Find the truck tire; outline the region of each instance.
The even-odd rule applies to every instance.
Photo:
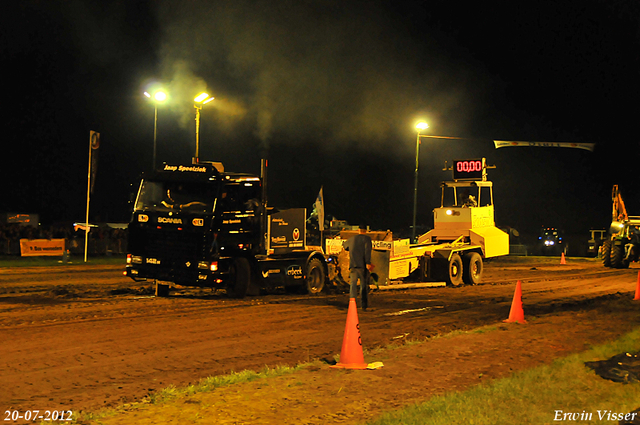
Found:
[[[468,252],[463,257],[463,282],[468,285],[475,285],[480,283],[482,279],[483,269],[483,261],[481,256],[476,252]]]
[[[448,268],[447,283],[453,286],[458,286],[462,284],[463,280],[463,267],[462,260],[459,254],[454,253],[449,261]]]
[[[611,251],[611,266],[615,268],[629,268],[629,261],[625,260],[624,255],[625,257],[625,250],[623,245],[616,244],[612,246]]]
[[[245,257],[239,257],[234,259],[230,268],[230,280],[227,286],[227,294],[233,298],[242,298],[246,296],[251,277],[251,270],[249,262]]]
[[[306,285],[306,290],[308,294],[315,295],[320,294],[325,288],[326,278],[326,274],[324,266],[321,260],[317,258],[312,258],[309,262],[307,266],[306,279],[305,281]]]
[[[610,267],[612,266],[611,261],[611,240],[605,240],[602,245],[601,250],[602,259],[602,264],[606,267]]]
[[[158,297],[167,297],[169,296],[169,292],[170,286],[166,284],[163,284],[156,280],[155,283],[155,296]]]

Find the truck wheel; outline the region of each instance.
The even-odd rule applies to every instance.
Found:
[[[463,267],[461,258],[458,253],[454,253],[449,261],[448,270],[448,274],[447,279],[449,284],[453,286],[458,286],[462,283],[463,271]]]
[[[322,261],[317,258],[314,258],[309,261],[307,268],[306,279],[306,288],[308,293],[313,295],[317,295],[323,291],[325,287],[326,275],[324,267]]]
[[[230,280],[227,286],[227,293],[230,297],[237,298],[242,298],[246,296],[250,281],[251,273],[249,261],[243,257],[238,257],[232,263],[230,269]]]
[[[610,267],[612,266],[611,261],[611,240],[605,240],[602,245],[601,250],[602,260],[602,264],[606,267]]]
[[[156,280],[155,283],[155,296],[158,297],[168,297],[169,295],[169,291],[170,287],[169,285],[160,283]]]
[[[629,262],[624,259],[625,250],[623,245],[613,245],[611,249],[611,266],[615,268],[628,268]]]
[[[466,253],[463,257],[463,279],[464,283],[468,285],[473,285],[478,284],[482,281],[483,267],[483,262],[482,258],[477,252]]]

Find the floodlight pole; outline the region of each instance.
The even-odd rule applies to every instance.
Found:
[[[87,263],[88,248],[89,228],[89,211],[90,205],[91,183],[91,177],[92,155],[92,137],[90,133],[89,153],[88,168],[87,196],[86,208],[85,227],[85,232],[84,255],[84,262]]]
[[[416,144],[415,166],[414,181],[414,189],[413,210],[412,235],[411,242],[415,244],[416,226],[417,204],[418,182],[419,157],[420,137],[420,132],[418,129]]]
[[[156,167],[157,145],[157,128],[158,110],[157,105],[156,103],[154,110],[155,108],[154,127],[154,133],[153,148],[152,171],[154,171]]]
[[[200,93],[194,100],[194,106],[196,110],[196,116],[195,120],[196,122],[196,144],[195,155],[193,159],[194,164],[199,162],[199,153],[200,119],[200,113],[204,105],[214,100],[214,96],[210,96],[206,93]]]
[[[202,105],[198,106],[197,104],[194,106],[196,110],[196,119],[195,117],[196,125],[196,143],[194,161],[196,163],[200,162],[199,161],[199,140],[200,118],[200,112],[202,108]]]
[[[143,94],[148,98],[152,100],[154,104],[154,125],[153,148],[152,166],[151,170],[155,170],[156,166],[157,150],[157,131],[158,109],[158,103],[164,102],[167,98],[167,94],[163,90],[159,90],[154,93],[153,97],[149,92],[145,91]]]

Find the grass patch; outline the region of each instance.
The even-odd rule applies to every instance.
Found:
[[[103,256],[93,257],[88,257],[86,264],[84,261],[84,256],[78,255],[79,256],[72,255],[67,263],[62,263],[62,257],[31,257],[9,256],[0,256],[0,268],[13,267],[47,267],[60,266],[69,267],[85,265],[125,265],[126,255]]]
[[[232,372],[227,375],[208,377],[202,379],[196,384],[180,388],[172,386],[151,393],[140,402],[128,404],[112,409],[107,409],[96,412],[80,412],[74,415],[74,423],[84,423],[110,417],[125,412],[139,409],[146,405],[166,403],[176,399],[192,395],[197,393],[214,391],[215,389],[241,383],[250,382],[260,379],[270,378],[290,374],[310,366],[315,363],[307,363],[298,365],[294,367],[282,366],[271,367],[265,366],[262,370],[258,372],[247,370],[239,372]]]
[[[569,422],[584,424],[599,424],[613,421],[608,412],[628,413],[640,407],[640,384],[624,384],[612,382],[601,378],[583,364],[587,361],[602,360],[623,352],[634,352],[640,350],[640,327],[615,342],[595,347],[588,351],[557,360],[548,365],[517,373],[510,377],[477,386],[464,392],[457,392],[431,398],[429,401],[385,414],[367,424],[372,425],[435,425],[468,424],[480,425],[511,424],[529,424],[536,425],[557,422],[557,414],[561,417],[566,413],[578,413],[577,419]]]

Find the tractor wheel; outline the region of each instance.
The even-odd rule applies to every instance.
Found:
[[[227,293],[230,297],[237,298],[244,298],[246,295],[249,287],[251,276],[251,270],[249,262],[245,257],[237,257],[232,263],[230,269],[230,280],[227,286]]]
[[[308,293],[312,295],[316,295],[321,293],[325,289],[326,275],[324,267],[321,260],[314,258],[309,261],[307,268],[306,279],[306,288]]]
[[[453,253],[449,262],[448,267],[448,271],[447,282],[452,286],[458,286],[462,284],[463,278],[463,266],[461,258],[458,253]]]
[[[611,259],[612,248],[611,244],[611,240],[605,240],[602,245],[601,250],[601,256],[602,264],[606,267],[610,267],[612,266]]]
[[[482,258],[479,253],[473,252],[468,252],[463,257],[463,276],[462,276],[464,283],[468,285],[473,285],[478,284],[482,281],[483,267],[483,262]]]
[[[625,259],[625,250],[623,245],[619,244],[620,245],[613,245],[611,251],[611,266],[615,268],[629,268],[629,261]]]

